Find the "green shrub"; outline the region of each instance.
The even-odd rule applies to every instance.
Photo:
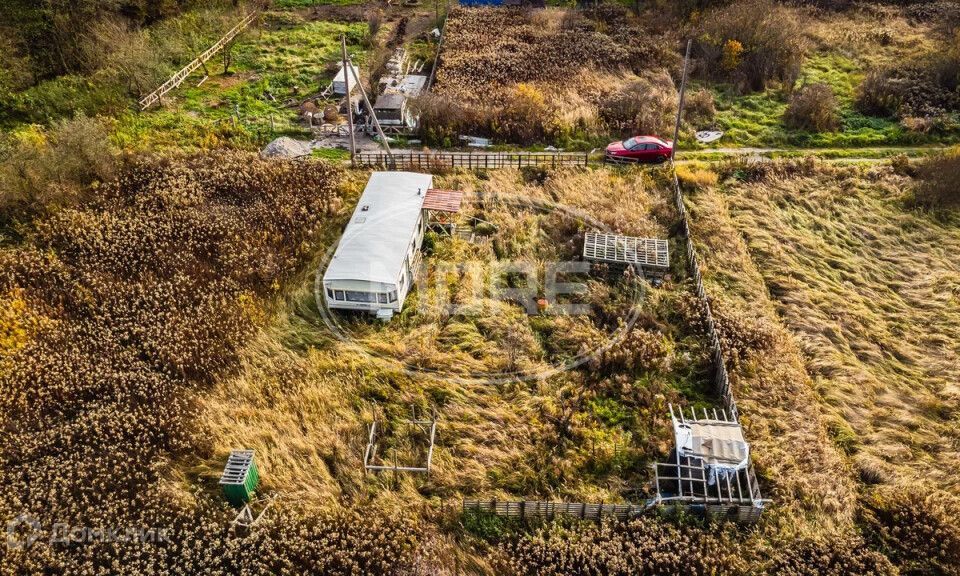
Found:
[[[39,214],[74,204],[86,197],[90,183],[110,179],[116,168],[115,152],[110,142],[109,126],[102,120],[79,116],[75,119],[58,121],[50,128],[30,127],[15,133],[12,145],[0,164],[0,210],[3,214],[3,219],[29,219]]]
[[[462,514],[460,521],[465,531],[485,540],[492,541],[498,541],[505,533],[507,523],[505,519],[490,511],[469,509]]]

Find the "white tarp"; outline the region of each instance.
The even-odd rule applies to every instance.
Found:
[[[714,484],[716,478],[733,474],[738,470],[746,468],[749,460],[749,444],[745,441],[740,423],[717,420],[707,420],[685,421],[674,418],[673,423],[677,450],[681,456],[701,458],[709,473],[708,484]]]

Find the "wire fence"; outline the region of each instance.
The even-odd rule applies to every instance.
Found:
[[[485,500],[471,500],[463,499],[462,512],[473,511],[488,512],[502,517],[522,519],[537,519],[552,520],[558,517],[566,517],[598,521],[604,518],[616,518],[622,520],[641,514],[647,509],[647,505],[627,504],[598,504],[542,501],[511,501]]]

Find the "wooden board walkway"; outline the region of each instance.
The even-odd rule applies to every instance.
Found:
[[[462,504],[464,513],[469,510],[490,512],[498,516],[523,519],[537,518],[551,520],[561,516],[598,521],[605,517],[609,518],[626,519],[641,514],[647,509],[647,505],[625,504],[597,504],[562,502],[530,501],[468,500],[464,499]]]
[[[157,89],[141,99],[139,103],[141,110],[145,110],[157,103],[161,102],[163,96],[180,85],[189,75],[202,66],[256,19],[258,12],[254,11],[249,14],[208,49],[173,75]]]

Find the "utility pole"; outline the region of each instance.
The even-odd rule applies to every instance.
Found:
[[[671,149],[671,162],[674,160],[679,132],[684,101],[685,88],[687,76],[688,65],[692,44],[692,39],[688,39],[685,55],[679,95],[679,100],[672,146]]]
[[[350,150],[351,166],[356,167],[356,162],[355,157],[356,151],[356,147],[353,116],[353,112],[350,81],[350,74],[348,71],[349,62],[346,47],[345,38],[345,34],[341,34],[341,41],[344,79],[345,81],[346,99],[348,111],[348,124],[350,139]]]
[[[379,135],[388,155],[391,169],[396,169],[396,162],[384,133],[380,125],[375,112],[367,97],[364,89],[351,63],[348,58],[348,64],[350,64],[349,73],[353,74],[362,97],[363,101],[373,120],[374,125]]]

